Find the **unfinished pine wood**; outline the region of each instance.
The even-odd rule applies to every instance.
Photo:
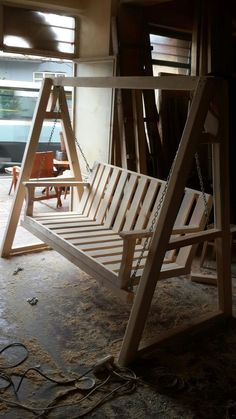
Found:
[[[194,282],[210,285],[217,285],[217,276],[212,274],[193,273],[191,273],[191,274],[191,281]]]
[[[146,89],[151,90],[155,89],[178,90],[195,90],[198,82],[198,77],[174,76],[168,76],[152,77],[148,76],[130,77],[126,77],[64,77],[54,78],[52,83],[56,86],[65,86],[88,87],[106,88],[129,89],[145,90]]]
[[[39,252],[43,250],[47,250],[51,249],[47,244],[43,243],[34,243],[36,244],[31,244],[27,246],[17,246],[13,248],[15,249],[11,252],[11,256],[18,256],[24,254],[27,250],[27,253],[32,253]]]
[[[207,331],[211,327],[219,323],[219,321],[224,322],[225,318],[221,311],[215,311],[212,313],[204,315],[199,318],[193,320],[191,324],[192,325],[178,326],[170,331],[164,332],[161,333],[158,338],[155,338],[145,343],[140,345],[139,356],[147,355],[154,352],[155,350],[160,348],[169,344],[176,345],[177,342],[183,342],[183,340],[187,341],[192,338],[192,336],[200,331]]]
[[[201,79],[195,92],[188,117],[174,164],[168,188],[152,241],[151,251],[149,253],[146,265],[137,292],[132,311],[129,320],[120,354],[119,361],[122,364],[127,364],[137,356],[138,348],[146,321],[156,284],[159,277],[166,249],[177,214],[181,202],[181,198],[197,145],[199,135],[203,130],[206,115],[213,92],[213,83]],[[173,196],[175,204],[173,206]]]
[[[69,162],[70,167],[73,175],[77,181],[82,181],[82,179],[79,161],[78,152],[75,140],[75,137],[72,129],[69,112],[67,104],[65,92],[63,88],[60,88],[59,93],[59,103],[61,114],[61,118],[62,130],[64,141],[66,151]],[[81,198],[83,192],[83,188],[78,184],[76,191],[77,197]]]
[[[223,156],[227,149],[227,87],[220,79],[208,78],[193,79],[188,77],[178,78],[168,77],[164,80],[130,79],[110,80],[106,78],[102,80],[85,78],[82,82],[84,86],[132,88],[139,82],[139,88],[165,88],[191,90],[196,88],[188,118],[173,167],[165,197],[159,213],[150,244],[142,255],[138,269],[136,263],[145,236],[150,233],[151,217],[156,214],[154,208],[158,207],[157,200],[161,197],[165,182],[119,168],[117,177],[112,175],[114,167],[109,165],[111,172],[107,177],[106,165],[102,163],[95,165],[88,187],[84,190],[81,200],[83,204],[77,216],[75,212],[56,216],[56,224],[50,214],[36,217],[25,215],[23,225],[39,238],[89,274],[94,276],[104,285],[116,292],[121,298],[132,299],[134,294],[132,288],[138,285],[136,295],[123,342],[118,363],[126,365],[139,355],[139,346],[154,292],[157,280],[187,273],[197,244],[209,240],[215,239],[217,244],[218,279],[219,285],[219,310],[205,321],[194,322],[198,328],[214,319],[225,318],[231,316],[230,261],[228,255],[228,177],[226,161]],[[214,168],[214,184],[217,195],[215,199],[216,229],[202,231],[205,220],[199,192],[185,188],[186,181],[197,145],[203,131],[207,113],[214,92],[218,92],[220,107],[219,144],[213,144]],[[195,207],[189,210],[191,225],[177,225],[177,219],[185,220],[183,214],[179,215],[186,192],[194,194]],[[165,264],[166,251],[178,250],[175,260]],[[130,210],[134,197],[139,206],[134,215]],[[85,231],[85,228],[99,226],[96,235],[93,230]],[[136,242],[129,247],[127,242],[135,238]],[[123,230],[125,224],[131,228],[128,232]],[[112,191],[110,199],[106,193],[108,189]],[[133,269],[137,270],[136,277],[132,278]],[[184,234],[189,230],[197,231],[192,234]],[[207,197],[208,205],[211,206],[211,198]],[[77,218],[81,233],[75,224]],[[74,80],[75,86],[82,81]],[[101,179],[106,172],[106,179]],[[186,199],[183,211],[186,210]],[[96,218],[100,214],[99,223]],[[111,178],[113,183],[109,186]],[[183,256],[187,253],[187,259]],[[187,329],[191,331],[191,325]],[[148,179],[146,184],[144,178]],[[175,237],[171,238],[172,233]]]
[[[97,263],[98,267],[96,276],[103,284],[107,283],[108,277],[113,283],[113,289],[123,290],[122,296],[130,299],[133,294],[141,276],[148,257],[149,246],[143,254],[134,280],[132,274],[140,257],[144,238],[153,234],[148,230],[165,186],[165,182],[148,176],[133,172],[110,165],[99,162],[94,165],[90,180],[86,185],[81,200],[80,212],[56,213],[54,217],[50,214],[37,215],[27,209],[23,224],[28,229],[51,246],[53,241],[55,240],[61,253],[67,257],[70,252],[73,259],[79,253],[78,259],[82,264],[86,272],[95,274],[95,267],[92,272],[88,267],[93,259],[92,267]],[[188,250],[185,251],[186,259],[182,257],[179,264],[167,257],[164,261],[161,271],[160,279],[186,273],[190,269],[185,267],[185,260],[189,260],[189,254],[193,255],[189,241],[187,246],[183,239],[193,232],[204,230],[204,206],[198,203],[203,200],[201,192],[186,188],[182,201],[177,219],[178,225],[174,227],[173,234],[176,246],[170,240],[171,248],[177,248],[174,254],[178,255],[182,250],[176,235],[181,234],[182,245]],[[35,182],[25,182],[26,189],[30,190]],[[207,194],[207,201],[210,209],[212,202],[211,197]],[[29,199],[28,205],[32,211],[33,203]],[[199,234],[193,243],[201,239]]]
[[[29,180],[32,170],[33,160],[37,147],[44,120],[47,115],[47,108],[51,117],[54,113],[56,118],[61,118],[62,130],[65,142],[65,145],[68,157],[74,177],[72,178],[79,183],[75,184],[78,196],[81,196],[83,192],[83,188],[80,168],[76,146],[71,124],[64,90],[62,87],[54,86],[51,79],[45,79],[42,84],[35,110],[22,163],[22,169],[17,183],[17,187],[11,211],[9,217],[2,244],[1,255],[3,257],[9,257],[12,251],[14,252],[12,246],[24,199],[25,193],[23,182]],[[54,109],[59,101],[59,113]],[[27,189],[32,199],[32,189]],[[28,212],[32,211],[28,205]],[[27,246],[25,248],[26,252],[29,250]]]
[[[145,352],[153,350],[176,336],[186,336],[190,332],[211,326],[212,321],[226,319],[232,315],[232,298],[229,249],[230,244],[229,233],[229,217],[228,174],[227,153],[228,136],[227,109],[228,102],[227,97],[227,83],[219,79],[212,85],[206,88],[199,86],[199,91],[193,101],[187,123],[181,141],[162,211],[157,224],[151,248],[140,283],[124,338],[119,360],[121,365],[126,365],[134,359]],[[164,248],[169,249],[176,246],[176,240],[181,245],[194,243],[198,243],[198,233],[186,238],[175,238],[166,246],[165,242],[169,235],[164,229],[170,228],[175,217],[174,210],[171,206],[171,198],[168,203],[168,196],[172,186],[176,205],[176,196],[181,193],[181,183],[186,179],[189,162],[193,156],[195,147],[203,129],[208,107],[213,95],[213,86],[218,94],[218,101],[220,120],[220,144],[213,144],[213,155],[214,167],[213,176],[214,180],[216,228],[211,230],[211,240],[216,238],[218,255],[218,273],[217,277],[219,304],[218,310],[206,318],[194,320],[187,326],[176,331],[172,330],[165,336],[161,336],[142,350],[139,346],[155,286],[156,275],[161,275],[158,264],[162,262]],[[208,231],[200,233],[202,241],[207,237]]]
[[[48,105],[46,111],[46,113],[54,113],[55,108],[56,108],[59,97],[60,88],[58,86],[54,86],[52,90],[49,98]]]
[[[45,111],[47,107],[48,102],[52,86],[52,81],[49,79],[45,79],[42,84],[41,91],[40,89],[39,98],[35,110],[33,118],[33,122],[29,133],[28,140],[22,162],[22,166],[16,188],[16,192],[14,198],[10,214],[2,243],[1,254],[2,257],[8,257],[10,254],[20,214],[24,199],[25,193],[23,182],[29,179],[32,171],[33,163],[33,158],[36,151],[39,138],[43,123]]]
[[[222,236],[215,241],[216,250],[217,272],[219,306],[222,311],[228,316],[232,315],[232,294],[231,271],[231,245],[230,222],[229,195],[229,174],[228,151],[228,83],[224,80],[219,80],[217,83],[218,86],[217,93],[218,91],[217,104],[221,118],[220,117],[219,131],[220,143],[216,143],[212,145],[213,173],[213,186],[215,191],[214,198],[215,220],[215,227],[222,231]]]
[[[137,90],[132,92],[134,118],[135,120],[135,141],[136,157],[136,161],[137,171],[143,174],[147,174],[147,154],[148,150],[147,146],[147,142],[144,123],[143,106],[142,92]]]

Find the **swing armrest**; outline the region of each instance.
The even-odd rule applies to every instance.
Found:
[[[134,255],[136,243],[136,239],[151,236],[151,233],[147,230],[141,230],[134,232],[121,232],[120,235],[124,240],[123,252],[122,257],[121,265],[119,273],[120,288],[128,290],[131,283],[131,274],[133,269],[133,265]],[[197,244],[203,242],[207,240],[212,240],[222,236],[222,231],[217,229],[210,229],[212,230],[207,230],[195,232],[192,234],[185,235],[170,239],[166,249],[167,251],[191,245]]]
[[[147,229],[139,229],[141,230],[127,231],[123,231],[119,232],[119,234],[124,240],[141,239],[147,237],[151,237],[153,234],[153,232],[151,232]]]
[[[196,225],[185,225],[181,226],[174,226],[173,230],[172,231],[172,235],[179,234],[193,233],[197,232],[202,231],[202,228],[200,226]]]
[[[129,289],[131,277],[131,273],[133,268],[133,263],[135,248],[137,241],[146,238],[152,237],[153,233],[148,229],[141,229],[134,231],[121,231],[119,234],[123,241],[123,251],[120,271],[119,272],[119,277],[120,287],[127,290]],[[171,239],[168,245],[168,250],[177,248],[189,245],[189,240],[184,241],[188,236],[184,235],[187,233],[192,233],[190,241],[198,239],[196,236],[193,240],[194,233],[198,235],[198,237],[203,233],[199,226],[193,225],[183,226],[174,227],[172,231],[172,235],[181,235],[177,238]]]
[[[149,229],[139,229],[141,230],[126,231],[122,231],[118,234],[125,240],[134,239],[140,239],[148,237],[151,237],[153,234],[153,232],[150,232]],[[172,235],[178,234],[182,234],[198,232],[202,230],[199,226],[195,225],[186,225],[188,226],[183,225],[183,226],[174,227],[172,231]]]
[[[170,240],[167,246],[167,250],[178,249],[178,248],[187,246],[201,243],[202,242],[213,240],[222,236],[222,231],[218,229],[209,229],[211,230],[206,230],[199,232],[176,238],[174,238]]]
[[[85,187],[89,187],[91,183],[82,181],[77,181],[73,178],[68,178],[64,179],[56,180],[55,179],[51,180],[47,178],[40,178],[40,180],[32,180],[24,182],[23,183],[26,188],[45,187],[51,187],[49,186],[58,187],[68,187],[77,186],[81,185]]]
[[[61,192],[60,193],[60,188],[65,187],[70,187],[74,186],[76,187],[81,185],[83,187],[89,187],[91,183],[80,181],[76,181],[74,178],[72,179],[69,178],[57,180],[52,180],[49,178],[40,178],[40,180],[31,180],[23,182],[24,187],[25,185],[26,193],[26,207],[25,214],[28,216],[33,216],[34,195],[34,191],[36,187],[51,187],[58,188],[57,195],[59,196]]]

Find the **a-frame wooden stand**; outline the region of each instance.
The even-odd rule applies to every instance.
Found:
[[[194,96],[188,120],[185,127],[177,154],[173,170],[163,206],[156,226],[150,251],[130,315],[119,358],[119,363],[125,366],[139,356],[149,353],[163,345],[189,333],[193,333],[208,327],[217,320],[232,316],[231,256],[230,247],[229,202],[228,157],[228,86],[226,80],[213,78],[208,80],[204,78],[200,80]],[[215,228],[219,230],[219,236],[216,240],[218,301],[218,309],[214,312],[197,319],[193,319],[187,326],[178,328],[161,334],[155,339],[141,346],[140,343],[155,289],[165,252],[168,248],[168,244],[176,213],[190,169],[190,165],[201,137],[205,142],[212,142],[214,204]],[[212,138],[207,131],[207,115],[211,103],[216,106],[218,117],[218,135]],[[207,141],[203,137],[208,137]]]
[[[153,89],[157,88],[195,91],[188,117],[174,164],[168,187],[155,229],[149,255],[137,291],[121,349],[119,363],[125,365],[131,362],[138,356],[168,341],[175,336],[185,334],[208,326],[215,320],[224,319],[232,315],[231,265],[230,246],[229,201],[228,158],[228,85],[225,80],[212,77],[198,78],[184,76],[162,77],[121,77],[109,78],[105,77],[97,78],[61,78],[53,81],[45,80],[35,114],[31,132],[23,161],[22,173],[18,183],[18,188],[3,243],[2,256],[7,257],[11,252],[11,248],[24,197],[23,182],[29,179],[32,165],[32,157],[37,145],[39,134],[45,117],[55,117],[54,113],[46,110],[53,84],[53,90],[60,103],[61,116],[66,142],[67,152],[72,169],[77,180],[81,179],[77,153],[75,147],[63,90],[60,86],[103,87],[135,89]],[[180,247],[203,242],[207,238],[216,237],[218,304],[218,310],[202,318],[195,319],[186,327],[177,329],[159,337],[144,347],[140,347],[140,343],[155,289],[159,276],[165,253],[175,243],[169,241],[191,166],[198,144],[203,141],[212,144],[215,229],[211,232],[201,232],[177,240]],[[208,113],[211,106],[215,107],[218,114],[218,120],[217,135],[213,135],[208,125]],[[55,105],[55,99],[51,102]]]
[[[29,180],[33,164],[33,158],[37,148],[44,120],[47,119],[60,120],[61,122],[63,135],[65,140],[65,146],[71,170],[75,179],[81,181],[81,174],[76,145],[69,115],[64,88],[59,86],[53,86],[53,81],[48,78],[43,81],[33,118],[22,162],[22,167],[19,177],[12,207],[2,244],[1,257],[7,257],[18,254],[42,249],[48,246],[44,244],[33,244],[22,247],[12,247],[24,200],[25,194],[23,182]],[[59,104],[58,111],[56,109],[57,103]],[[78,193],[81,193],[79,186]]]

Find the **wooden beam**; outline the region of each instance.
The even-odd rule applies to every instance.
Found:
[[[52,81],[55,86],[65,86],[84,87],[107,88],[132,89],[143,90],[147,89],[151,90],[155,89],[178,90],[187,90],[191,91],[195,89],[197,85],[199,77],[183,76],[169,76],[151,77],[147,76],[145,77],[139,76],[141,77],[65,77],[53,78]]]
[[[221,230],[213,229],[211,230],[207,230],[197,233],[191,234],[184,236],[175,238],[170,240],[169,244],[167,246],[167,250],[176,249],[182,247],[189,246],[187,245],[197,244],[207,240],[215,239],[222,236],[222,234]]]
[[[168,187],[163,204],[154,233],[150,250],[140,283],[137,292],[125,334],[118,362],[122,365],[126,365],[132,361],[136,356],[139,345],[147,318],[149,310],[165,254],[176,216],[179,208],[182,195],[191,166],[194,154],[197,146],[199,135],[202,131],[206,115],[213,92],[213,88],[214,84],[209,80],[201,79],[196,90],[192,103],[188,119],[182,136]],[[175,205],[173,205],[173,195],[175,198]]]
[[[200,34],[201,14],[200,9],[201,9],[199,0],[193,0],[193,5],[194,15],[192,33],[191,54],[191,75],[195,76],[199,75],[199,71],[200,49]]]
[[[81,181],[77,181],[74,177],[72,178],[64,178],[50,180],[49,178],[40,178],[40,180],[31,180],[23,183],[28,188],[43,187],[49,186],[64,187],[78,187],[76,186],[89,187],[91,183]]]
[[[78,149],[76,145],[76,140],[74,132],[73,132],[68,109],[65,92],[61,86],[59,96],[59,102],[62,118],[61,120],[63,136],[65,144],[66,151],[69,161],[69,165],[73,175],[78,181],[82,181],[81,171],[79,162]],[[77,185],[76,191],[77,197],[81,198],[83,191],[83,187]]]
[[[1,3],[0,8],[0,44],[2,50],[3,47],[3,39],[4,35],[3,28],[3,6]]]
[[[154,351],[158,348],[158,349],[166,345],[175,344],[181,340],[183,341],[184,338],[188,338],[193,335],[206,330],[215,325],[220,321],[225,321],[225,314],[219,311],[216,312],[204,315],[197,319],[192,321],[191,323],[184,326],[178,326],[173,330],[161,333],[158,337],[151,340],[142,345],[138,351],[138,357],[143,356],[149,354]]]
[[[19,256],[25,254],[37,252],[44,250],[50,250],[51,248],[51,247],[44,243],[34,243],[36,244],[31,244],[29,245],[16,247],[12,248],[11,253],[10,251],[10,256]]]
[[[50,112],[49,111],[45,112],[45,116],[44,114],[45,119],[51,119],[56,120],[61,119],[61,114],[60,112],[56,113],[58,112]]]
[[[55,111],[57,103],[58,103],[58,99],[60,88],[61,87],[55,86],[54,86],[51,92],[51,94],[49,98],[47,110],[48,112],[52,112]]]
[[[191,281],[193,282],[205,284],[210,285],[217,285],[217,276],[212,274],[197,273],[193,272],[195,273],[191,273]]]
[[[65,15],[69,14],[69,15],[73,14],[77,15],[85,12],[85,11],[88,6],[88,1],[86,0],[79,0],[79,2],[76,0],[67,0],[66,2],[62,0],[50,0],[50,3],[46,0],[14,0],[13,4],[14,3],[18,5],[22,5],[39,9],[39,8],[51,10],[55,13],[55,10],[62,12]],[[7,2],[4,3],[8,3],[8,0]]]
[[[8,257],[10,253],[21,211],[25,195],[23,182],[29,180],[33,165],[33,158],[36,151],[40,135],[49,98],[52,86],[52,81],[48,77],[43,81],[39,96],[39,98],[35,109],[31,127],[29,134],[28,139],[23,158],[22,165],[12,206],[4,236],[2,244],[1,253],[1,257]]]
[[[230,221],[229,196],[229,177],[228,148],[229,144],[228,133],[228,84],[226,80],[220,80],[216,90],[218,94],[217,101],[219,116],[221,114],[219,130],[220,144],[212,144],[213,178],[214,201],[215,221],[215,228],[222,230],[222,237],[215,240],[217,267],[219,308],[228,315],[232,315],[232,293],[231,270],[231,244]]]

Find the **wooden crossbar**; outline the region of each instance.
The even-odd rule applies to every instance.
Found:
[[[155,89],[176,90],[188,90],[190,91],[195,90],[199,79],[198,77],[188,76],[181,76],[168,76],[148,77],[150,76],[142,77],[82,77],[65,77],[53,78],[52,81],[55,86],[64,86],[85,87],[106,88],[129,89],[140,89],[144,90],[148,89],[151,90]]]

